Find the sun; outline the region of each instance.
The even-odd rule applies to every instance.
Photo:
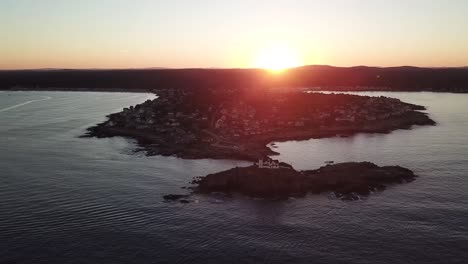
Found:
[[[281,45],[275,45],[264,48],[260,51],[255,61],[255,67],[265,69],[271,71],[269,72],[277,73],[281,72],[289,68],[300,66],[300,61],[298,55],[292,49],[287,46]]]

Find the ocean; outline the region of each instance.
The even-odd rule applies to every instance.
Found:
[[[277,201],[252,199],[238,195],[226,196],[220,194],[195,197],[196,202],[188,204],[163,202],[162,195],[187,192],[183,188],[195,176],[201,176],[250,163],[231,160],[185,160],[173,157],[145,156],[133,140],[121,138],[80,138],[86,128],[105,120],[106,115],[156,97],[143,93],[61,92],[0,92],[0,263],[61,263],[338,263],[387,264],[402,263],[468,263],[468,95],[444,93],[367,92],[358,94],[395,97],[407,102],[424,105],[437,126],[416,127],[410,130],[398,130],[388,134],[359,134],[354,136],[276,143],[274,150],[281,153],[277,158],[291,164],[297,169],[313,169],[323,165],[325,161],[370,161],[382,165],[399,165],[410,168],[419,176],[414,182],[396,186],[358,201],[342,201],[330,194],[310,195],[304,198]]]

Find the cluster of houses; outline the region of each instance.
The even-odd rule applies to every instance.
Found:
[[[240,100],[235,104],[228,106],[221,106],[219,111],[215,114],[213,127],[219,134],[228,139],[244,138],[290,128],[313,127],[321,127],[339,124],[357,124],[371,121],[384,120],[396,116],[402,115],[407,112],[412,110],[409,106],[401,102],[400,100],[383,97],[365,97],[357,103],[355,102],[349,104],[331,105],[324,109],[318,109],[311,105],[309,109],[298,115],[284,115],[278,106],[271,106],[261,113],[251,105],[246,104]]]
[[[328,117],[334,116],[334,121],[339,122],[345,122],[350,123],[368,121],[384,120],[394,116],[404,115],[403,114],[412,110],[408,105],[402,103],[400,100],[391,98],[381,97],[368,97],[364,104],[358,104],[341,106],[334,109],[333,112],[328,114]]]
[[[148,100],[141,104],[127,108],[124,108],[122,112],[110,115],[108,121],[104,124],[108,127],[116,127],[122,129],[138,130],[153,135],[151,136],[160,137],[161,141],[165,141],[177,144],[189,144],[200,140],[196,132],[193,128],[196,126],[201,129],[209,126],[209,119],[207,114],[195,109],[184,109],[185,98],[192,94],[185,89],[168,89],[158,91],[160,98],[153,100]]]
[[[239,142],[240,138],[244,140],[256,135],[263,135],[284,130],[330,126],[331,125],[364,122],[386,119],[412,110],[409,106],[396,99],[381,97],[361,97],[359,101],[346,104],[329,105],[318,107],[313,104],[308,105],[306,110],[289,114],[284,114],[293,103],[288,101],[289,97],[285,95],[275,97],[271,104],[257,105],[250,104],[241,99],[236,99],[225,104],[212,99],[206,104],[195,104],[191,103],[197,95],[187,89],[166,89],[154,91],[160,96],[155,100],[149,100],[134,107],[125,108],[122,112],[110,115],[109,119],[105,125],[111,127],[138,130],[150,133],[154,136],[160,136],[161,140],[177,144],[190,144],[196,142],[206,142],[213,145],[220,144],[220,139],[229,142]],[[208,129],[212,134],[201,132]]]
[[[280,163],[278,160],[268,159],[259,159],[257,163],[255,164],[258,168],[263,169],[279,169],[280,167]]]

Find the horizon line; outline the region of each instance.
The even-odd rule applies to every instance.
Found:
[[[57,68],[53,67],[51,68],[22,68],[0,69],[0,71],[61,71],[59,70],[68,71],[77,71],[81,70],[86,71],[95,71],[118,70],[268,70],[264,68],[252,67],[186,67],[177,68],[173,67],[146,67],[112,68]],[[468,66],[414,66],[410,65],[390,66],[372,66],[366,65],[344,66],[338,66],[323,64],[309,64],[295,67],[286,68],[283,70],[291,70],[306,67],[322,67],[345,68],[360,68],[358,67],[387,69],[392,68],[409,68],[432,69],[468,69]]]

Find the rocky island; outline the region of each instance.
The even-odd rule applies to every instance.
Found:
[[[420,112],[425,107],[403,102],[397,99],[385,97],[375,97],[341,94],[328,94],[269,89],[202,89],[195,92],[189,89],[162,89],[154,91],[159,97],[125,109],[121,112],[109,115],[106,121],[88,129],[87,136],[103,137],[122,136],[137,139],[149,155],[175,156],[185,158],[237,159],[253,161],[276,153],[266,146],[269,142],[352,135],[356,133],[386,133],[398,129],[407,129],[415,125],[435,125],[434,121],[429,118],[426,113]]]
[[[238,193],[253,197],[274,198],[303,197],[308,193],[317,193],[332,192],[339,198],[343,200],[355,200],[368,195],[376,191],[382,191],[390,185],[412,181],[417,177],[411,170],[398,166],[378,166],[369,162],[351,162],[328,165],[315,170],[297,171],[287,164],[271,160],[266,165],[258,163],[249,167],[235,168],[201,177],[196,177],[192,183],[197,185],[193,188],[194,192],[205,194],[214,192],[231,193]],[[188,195],[166,195],[165,200],[176,200],[187,202]]]

